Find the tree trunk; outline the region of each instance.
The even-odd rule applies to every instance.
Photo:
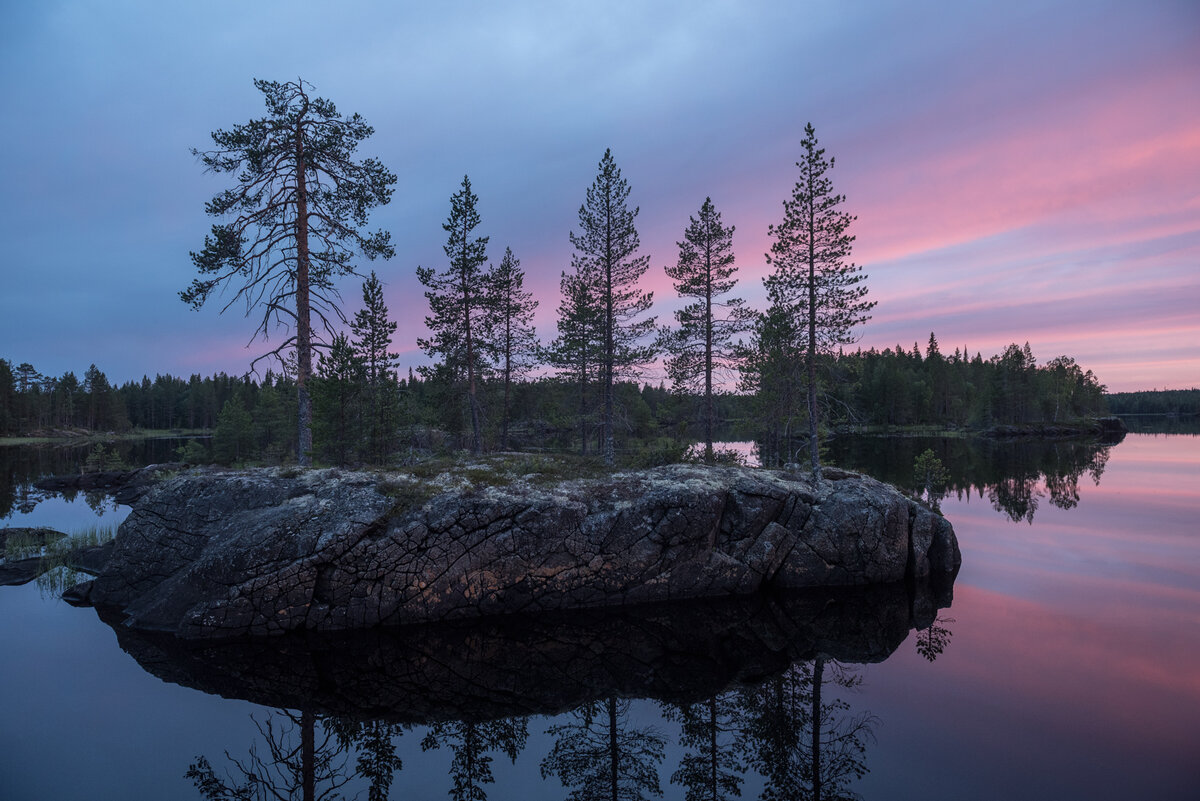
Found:
[[[619,801],[619,759],[618,732],[616,708],[616,702],[614,698],[609,698],[607,702],[609,721],[610,751],[610,771],[611,801]]]
[[[297,128],[296,163],[296,185],[297,217],[295,227],[297,255],[296,302],[297,325],[296,332],[298,419],[298,435],[297,458],[298,464],[303,467],[311,466],[312,448],[312,403],[308,385],[312,370],[309,279],[310,275],[310,257],[308,233],[305,158],[303,147],[303,131],[298,123]]]
[[[709,730],[710,740],[709,745],[710,767],[710,788],[712,801],[719,801],[718,786],[718,748],[717,735],[718,731],[717,720],[717,701],[715,695],[708,701],[709,721]]]
[[[820,480],[816,385],[816,319],[817,315],[815,277],[815,243],[816,229],[813,205],[810,199],[808,229],[809,252],[808,257],[809,276],[808,287],[808,347],[806,356],[807,392],[809,423],[810,453],[811,469],[814,480]],[[812,197],[811,178],[810,180],[810,198]]]
[[[823,681],[823,658],[819,658],[814,662],[813,675],[812,714],[812,795],[813,801],[820,801],[822,789],[820,747],[821,723],[821,689]]]
[[[706,278],[706,305],[705,328],[706,337],[705,348],[705,458],[706,463],[713,463],[713,383],[712,379],[713,367],[713,330],[712,307],[712,276],[711,251],[706,256],[707,273]]]
[[[301,711],[301,729],[302,793],[304,801],[315,801],[315,717],[312,712]]]

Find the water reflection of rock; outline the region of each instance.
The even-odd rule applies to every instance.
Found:
[[[349,635],[299,635],[215,645],[193,645],[169,636],[133,632],[113,621],[119,642],[147,671],[167,681],[268,706],[367,720],[415,723],[461,720],[485,721],[520,715],[556,713],[609,697],[649,697],[676,704],[703,701],[734,685],[750,684],[781,673],[794,663],[821,658],[847,663],[874,663],[886,659],[914,629],[928,628],[939,608],[950,605],[950,587],[907,587],[901,584],[715,602],[696,602],[525,617],[512,616],[465,623],[381,629]]]

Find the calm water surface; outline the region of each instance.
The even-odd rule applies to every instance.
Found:
[[[964,557],[950,608],[909,617],[911,599],[903,588],[817,603],[803,599],[762,608],[724,607],[694,611],[659,610],[623,617],[549,622],[544,627],[445,632],[369,643],[355,640],[292,653],[172,651],[171,644],[118,637],[92,610],[73,609],[30,586],[0,588],[0,799],[201,798],[185,774],[203,756],[227,786],[245,782],[232,759],[269,761],[271,739],[290,751],[305,725],[314,729],[314,757],[332,756],[346,798],[367,790],[365,754],[393,768],[390,798],[438,799],[480,788],[492,799],[563,798],[586,779],[587,766],[607,759],[610,699],[625,753],[641,755],[643,797],[656,780],[666,798],[685,798],[684,758],[704,752],[695,734],[714,711],[723,761],[740,755],[741,797],[812,798],[812,707],[816,656],[821,658],[821,769],[827,798],[837,789],[867,798],[1197,799],[1200,777],[1200,437],[1134,434],[1105,449],[1069,443],[974,443],[964,440],[843,440],[830,448],[833,460],[903,484],[915,453],[933,446],[954,474],[942,509],[955,526]],[[86,499],[41,498],[28,487],[29,475],[54,464],[46,456],[7,457],[9,509],[0,526],[43,524],[70,530],[95,517]],[[698,720],[685,727],[676,707],[644,696],[691,704]],[[125,514],[92,498],[107,522]],[[322,685],[307,665],[343,679]],[[291,723],[280,706],[312,711]],[[553,755],[576,757],[574,775]],[[340,751],[337,732],[352,743]]]

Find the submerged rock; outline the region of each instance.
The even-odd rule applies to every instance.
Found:
[[[132,628],[168,631],[185,638],[213,638],[284,633],[293,630],[338,631],[388,625],[755,593],[788,588],[879,584],[955,573],[961,560],[952,529],[945,519],[875,479],[834,470],[817,486],[805,476],[746,468],[675,465],[543,486],[527,481],[479,489],[466,486],[439,487],[410,478],[316,469],[291,475],[274,470],[188,472],[148,488],[120,528],[113,552],[98,577],[83,594],[95,605],[115,608]]]

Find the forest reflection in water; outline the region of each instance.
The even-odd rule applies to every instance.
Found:
[[[1014,522],[1031,523],[1043,500],[1060,509],[1071,509],[1078,505],[1087,485],[1099,486],[1112,450],[1121,440],[1105,441],[1089,438],[1052,440],[1031,437],[1002,439],[918,436],[875,436],[847,435],[833,438],[828,442],[828,461],[837,466],[866,473],[883,481],[911,491],[916,491],[913,465],[918,455],[929,449],[940,459],[950,477],[945,489],[945,496],[969,500],[972,494],[987,500],[996,511]]]
[[[847,700],[861,681],[854,666],[885,661],[917,629],[915,649],[931,662],[950,642],[949,619],[935,617],[950,602],[951,586],[899,585],[729,600],[371,631],[352,636],[297,637],[201,646],[114,627],[121,647],[151,673],[167,681],[278,710],[255,718],[258,740],[248,747],[231,742],[223,758],[199,754],[186,773],[205,798],[329,798],[349,782],[382,799],[417,749],[403,738],[420,735],[420,752],[449,751],[449,796],[454,799],[486,799],[494,760],[535,760],[542,778],[569,789],[572,799],[628,799],[658,796],[667,782],[684,788],[687,798],[734,798],[751,775],[775,798],[839,798],[866,770],[876,717]],[[544,793],[505,787],[500,796],[558,794],[549,784]],[[680,755],[676,765],[664,764],[668,752]]]

